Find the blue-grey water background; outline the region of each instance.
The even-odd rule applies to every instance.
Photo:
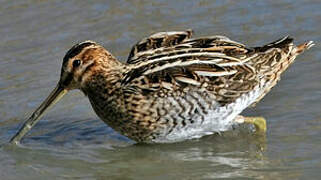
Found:
[[[18,1],[0,0],[0,179],[160,179],[308,179],[318,179],[321,175],[321,38],[321,0],[239,1],[215,1],[207,0],[187,1],[179,0],[139,1],[117,0],[107,1],[99,0],[95,1],[33,0]],[[192,28],[195,36],[216,35],[224,35],[251,46],[261,45],[287,35],[295,37],[296,44],[312,39],[317,45],[297,58],[297,60],[283,76],[281,82],[254,108],[248,110],[243,114],[264,117],[268,120],[268,130],[266,136],[258,136],[246,130],[237,130],[230,132],[172,144],[140,145],[118,134],[98,119],[85,96],[79,91],[71,92],[43,117],[23,141],[22,147],[9,146],[7,142],[36,107],[41,103],[58,81],[62,59],[66,51],[75,43],[89,39],[99,42],[120,59],[125,60],[132,45],[145,36],[158,31],[182,30]]]

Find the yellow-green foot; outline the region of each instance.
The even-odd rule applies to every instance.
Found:
[[[245,117],[240,115],[234,120],[239,123],[244,123],[253,124],[255,126],[256,132],[261,133],[266,133],[267,128],[266,123],[266,122],[265,118],[261,117]]]

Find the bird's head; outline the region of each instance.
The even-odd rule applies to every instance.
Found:
[[[92,41],[84,41],[73,46],[66,54],[63,59],[60,78],[59,82],[55,88],[45,100],[35,111],[27,121],[20,131],[16,135],[11,141],[16,143],[32,128],[45,112],[47,110],[57,102],[70,90],[76,89],[80,89],[88,83],[93,74],[98,73],[103,69],[107,72],[114,67],[120,64],[105,48],[96,43]]]
[[[96,43],[92,41],[85,41],[80,43],[73,46],[66,54],[63,59],[63,64],[62,64],[60,80],[58,84],[59,85],[66,90],[79,89],[81,88],[92,74],[96,73],[103,68],[107,71],[115,66],[119,63],[105,48]]]

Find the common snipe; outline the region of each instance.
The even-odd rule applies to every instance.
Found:
[[[25,123],[18,133],[12,138],[11,142],[18,143],[23,136],[32,128],[48,108],[54,104],[70,90],[79,89],[88,97],[95,112],[104,122],[120,133],[138,142],[168,142],[179,141],[190,138],[198,137],[215,132],[225,131],[231,128],[234,123],[251,122],[256,124],[254,119],[238,115],[246,108],[256,103],[267,94],[280,79],[280,75],[294,60],[296,56],[313,45],[312,41],[294,47],[291,37],[286,37],[261,47],[246,47],[242,44],[231,40],[223,36],[214,36],[192,39],[192,30],[174,32],[162,32],[154,34],[138,42],[132,49],[126,63],[121,63],[103,47],[92,41],[86,41],[75,45],[68,51],[63,59],[60,79],[57,86],[48,97]]]

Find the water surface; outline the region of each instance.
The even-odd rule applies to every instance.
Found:
[[[1,179],[174,179],[307,179],[319,179],[321,164],[321,59],[321,30],[321,1],[315,0],[295,1],[291,0],[275,1],[212,1],[208,0],[186,1],[117,1],[97,1],[93,2],[56,0],[56,1],[35,0],[17,1],[1,0],[0,5],[0,142],[0,175]],[[132,45],[140,39],[154,32],[169,30],[193,29],[196,36],[220,34],[252,46],[261,45],[287,35],[294,36],[297,43],[313,39],[317,45],[309,51],[298,57],[297,61],[282,77],[282,81],[254,108],[247,110],[244,115],[263,116],[268,120],[268,130],[266,137],[255,135],[241,128],[234,131],[179,143],[152,145],[139,145],[114,131],[98,119],[83,94],[78,91],[71,92],[43,117],[23,141],[23,147],[11,146],[6,144],[23,122],[48,94],[58,81],[63,56],[70,47],[77,42],[89,39],[99,42],[120,59],[125,60]]]

